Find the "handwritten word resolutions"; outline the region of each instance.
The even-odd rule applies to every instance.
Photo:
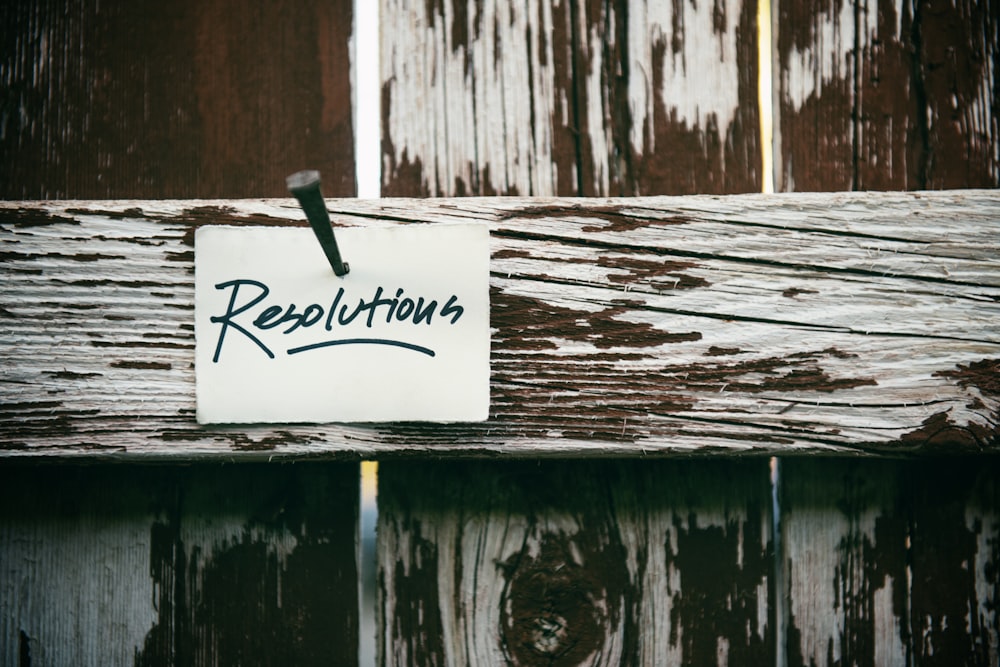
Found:
[[[338,246],[351,271],[346,276],[336,277],[310,228],[208,226],[197,229],[195,241],[197,414],[199,423],[430,421],[446,422],[486,420],[489,406],[489,231],[480,224],[415,225],[337,229]]]

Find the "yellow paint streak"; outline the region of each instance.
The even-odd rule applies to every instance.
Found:
[[[758,94],[760,125],[762,165],[762,193],[774,193],[773,152],[772,62],[771,5],[770,0],[759,0],[757,21],[758,29]]]
[[[361,497],[362,505],[375,504],[377,493],[378,461],[361,461]]]

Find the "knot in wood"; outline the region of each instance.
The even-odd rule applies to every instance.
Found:
[[[571,539],[564,536],[544,536],[537,555],[525,553],[514,556],[504,565],[510,579],[503,597],[501,611],[501,630],[507,657],[513,665],[583,665],[604,644],[606,637],[615,632],[616,621],[609,619],[609,604],[617,608],[619,593],[609,594],[608,583],[618,581],[617,572],[612,576],[604,571],[609,564],[604,554],[573,543]]]
[[[531,648],[542,654],[555,656],[564,649],[568,636],[566,619],[558,615],[552,615],[534,619],[535,626],[532,636]]]

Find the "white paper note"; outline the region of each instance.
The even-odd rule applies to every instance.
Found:
[[[204,226],[197,230],[195,240],[196,291],[195,306],[197,413],[199,423],[448,421],[485,421],[489,407],[489,240],[487,227],[475,224],[417,224],[366,228],[337,228],[338,247],[351,272],[337,278],[310,228]]]

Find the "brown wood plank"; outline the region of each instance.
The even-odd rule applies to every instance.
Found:
[[[637,665],[774,664],[774,623],[769,602],[772,559],[767,461],[757,460],[651,462],[647,461],[453,462],[384,462],[380,465],[379,552],[381,592],[381,665],[461,664],[476,665]]]
[[[1000,499],[996,482],[1000,462],[997,458],[912,461],[868,461],[786,457],[781,464],[781,532],[787,611],[787,665],[996,665],[1000,651],[1000,621],[997,612],[1000,589],[996,575],[1000,561]]]
[[[713,3],[667,3],[638,0],[505,3],[440,1],[419,3],[382,0],[383,192],[390,196],[452,196],[500,194],[581,196],[753,192],[761,190],[757,73],[756,0],[731,0]]]
[[[324,192],[330,196],[352,196],[355,192],[349,46],[352,27],[351,0],[245,4],[228,0],[161,2],[147,0],[99,2],[95,0],[11,0],[0,11],[0,199],[284,196],[284,176],[304,168],[320,169],[324,175]]]
[[[39,465],[6,462],[0,469],[0,664],[275,665],[357,664],[358,606],[356,543],[359,489],[357,464],[322,464],[167,467]]]
[[[605,200],[587,210],[576,200],[331,201],[336,224],[384,224],[479,220],[491,228],[492,408],[487,423],[199,427],[194,420],[192,230],[199,224],[305,224],[292,200],[256,201],[11,204],[2,207],[3,277],[0,287],[5,357],[0,393],[3,455],[70,455],[128,457],[363,455],[435,451],[516,455],[847,452],[852,453],[977,452],[996,448],[999,394],[996,388],[1000,311],[1000,197],[994,192],[967,191],[931,194],[742,196]]]
[[[776,181],[779,190],[888,190],[1000,186],[997,83],[995,77],[1000,56],[1000,11],[997,4],[962,0],[955,2],[804,2],[780,0],[774,9],[775,144]]]
[[[915,665],[1000,665],[1000,538],[1000,460],[991,458],[973,461],[947,460],[909,464],[907,471],[907,500],[913,507],[910,547],[912,567],[910,598],[910,628],[913,639],[912,654]]]
[[[585,194],[695,194],[760,192],[762,187],[760,133],[760,111],[758,101],[758,41],[756,0],[726,0],[710,3],[631,0],[617,3],[617,14],[603,20],[619,30],[618,37],[628,58],[604,79],[616,104],[604,112],[612,117],[609,165],[611,187]],[[628,108],[623,110],[620,99],[628,94]],[[624,166],[615,165],[624,158]]]

